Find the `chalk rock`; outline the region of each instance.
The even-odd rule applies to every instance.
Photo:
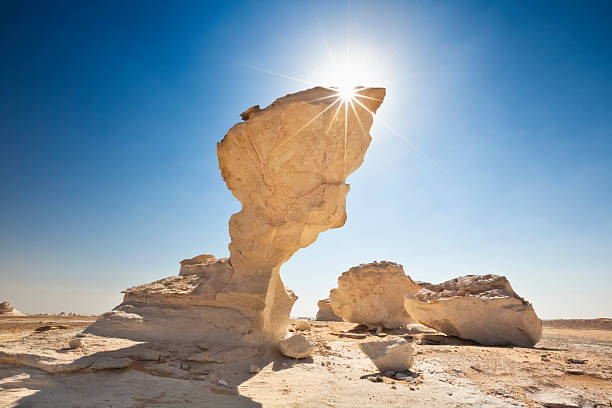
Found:
[[[286,335],[291,307],[297,298],[280,280],[280,267],[298,250],[311,244],[321,232],[344,225],[346,218],[346,197],[350,186],[344,180],[362,164],[371,139],[368,133],[373,121],[373,114],[384,100],[385,90],[380,88],[359,88],[355,110],[337,97],[337,91],[318,87],[280,98],[265,109],[250,109],[241,116],[245,121],[234,125],[216,147],[221,174],[227,186],[241,204],[241,211],[231,216],[229,223],[229,259],[218,259],[211,255],[202,255],[182,261],[179,275],[127,289],[123,301],[111,314],[104,314],[87,331],[94,334],[144,341],[160,340],[197,341],[223,345],[229,348],[248,346],[273,346]]]
[[[413,357],[414,351],[411,345],[404,339],[399,338],[387,341],[360,343],[359,346],[364,353],[373,361],[379,371],[384,372],[390,371],[399,372],[409,370],[413,364]]]
[[[409,314],[420,323],[452,336],[473,340],[484,345],[512,345],[530,347],[538,343],[542,333],[542,324],[531,304],[516,294],[505,277],[494,275],[467,275],[447,281],[438,285],[432,285],[421,290],[414,296],[405,296],[405,307]]]
[[[338,279],[338,288],[331,290],[329,299],[333,311],[347,321],[365,325],[372,329],[379,327],[394,328],[405,326],[413,321],[403,306],[404,295],[413,295],[420,289],[404,271],[402,266],[396,263],[383,261],[359,265],[342,274]]]
[[[280,351],[284,356],[291,357],[297,359],[310,357],[314,350],[315,346],[302,334],[292,334],[284,339],[279,341],[278,345]]]
[[[15,309],[10,303],[5,301],[5,302],[0,303],[0,316],[23,316],[26,315],[22,313]]]
[[[180,267],[179,276],[188,275],[195,275],[207,277],[209,278],[213,276],[225,273],[228,267],[227,263],[229,258],[221,258],[219,259],[212,255],[203,254],[193,258],[184,260],[180,262]]]
[[[296,320],[294,325],[296,330],[301,331],[310,330],[311,326],[309,322],[307,320],[299,319],[301,320]]]
[[[336,315],[331,307],[329,297],[318,301],[317,305],[319,309],[316,316],[316,321],[341,321],[343,320],[340,316]]]
[[[85,346],[85,340],[82,338],[72,338],[74,339],[70,339],[68,344],[71,349],[75,349],[80,348]]]

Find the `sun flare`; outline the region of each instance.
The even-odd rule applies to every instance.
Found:
[[[338,97],[344,102],[350,102],[356,95],[356,88],[352,86],[348,85],[342,85],[344,86],[339,86],[337,87]]]

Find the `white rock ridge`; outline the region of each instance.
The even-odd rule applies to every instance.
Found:
[[[325,298],[327,299],[322,299],[318,301],[317,305],[319,309],[316,315],[316,321],[344,321],[340,316],[336,315],[331,307],[330,303],[329,298]]]
[[[10,303],[5,301],[5,302],[0,303],[0,316],[24,316],[24,314],[15,309]]]
[[[338,288],[330,290],[330,306],[336,314],[347,321],[366,325],[371,329],[380,327],[387,328],[396,328],[405,326],[413,321],[403,305],[405,295],[414,295],[420,288],[410,277],[405,274],[402,266],[393,262],[382,261],[359,265],[342,274],[338,279]]]
[[[473,340],[484,345],[510,345],[532,347],[541,339],[542,325],[531,304],[516,294],[505,277],[494,275],[467,275],[436,285],[431,285],[419,291],[414,297],[405,296],[405,306],[408,313],[418,322],[447,334],[465,339]]]
[[[290,311],[297,296],[285,288],[280,278],[279,269],[297,250],[312,244],[320,232],[344,225],[346,218],[345,204],[349,186],[344,180],[362,164],[371,139],[368,132],[372,124],[373,116],[385,97],[385,90],[381,88],[359,88],[355,110],[338,99],[334,90],[317,87],[280,98],[264,110],[253,107],[242,114],[244,121],[231,128],[217,147],[220,171],[226,184],[243,208],[229,219],[229,231],[231,239],[229,259],[218,259],[208,254],[182,261],[179,275],[126,290],[122,304],[113,311],[105,314],[87,330],[92,333],[110,336],[126,337],[138,340],[197,339],[214,344],[219,342],[232,347],[243,344],[254,345],[274,345],[286,335]]]

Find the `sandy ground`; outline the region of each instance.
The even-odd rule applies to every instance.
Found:
[[[184,345],[153,345],[86,335],[86,347],[72,351],[66,345],[96,318],[87,316],[40,316],[0,318],[0,407],[350,407],[553,407],[612,407],[612,319],[546,321],[543,338],[534,348],[486,347],[444,335],[419,325],[411,325],[407,330],[387,331],[379,335],[352,324],[343,322],[312,322],[313,327],[307,334],[318,347],[312,358],[297,361],[278,355],[254,358],[246,363],[221,364],[189,361],[187,356],[195,351]],[[402,381],[379,373],[359,347],[359,343],[389,339],[399,335],[412,343],[416,353],[412,376]],[[252,362],[262,368],[258,373],[248,373]]]

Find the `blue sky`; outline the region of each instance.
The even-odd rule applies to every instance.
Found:
[[[339,275],[353,265],[376,260],[398,261],[414,279],[439,282],[464,274],[506,274],[517,292],[532,301],[540,317],[612,317],[612,7],[608,1],[594,2],[247,2],[230,4],[197,2],[30,2],[0,4],[0,297],[26,312],[60,312],[101,313],[120,303],[122,289],[178,273],[178,261],[204,252],[227,257],[227,220],[240,207],[220,178],[215,145],[246,109],[309,86],[283,76],[326,82],[330,53],[337,58],[360,55],[354,71],[369,70],[364,85],[385,86],[389,92],[371,131],[373,140],[363,166],[349,178],[348,217],[345,227],[323,233],[313,245],[300,251],[280,269],[285,284],[299,295],[293,315],[315,315],[317,299],[326,297]]]

